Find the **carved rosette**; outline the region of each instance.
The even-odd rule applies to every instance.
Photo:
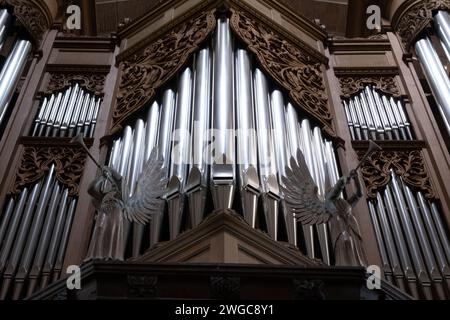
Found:
[[[431,199],[435,199],[435,194],[431,184],[430,178],[426,168],[424,158],[421,150],[386,150],[372,154],[364,164],[361,169],[362,174],[367,190],[367,196],[372,199],[376,199],[377,193],[383,190],[391,181],[390,172],[392,170],[410,187],[415,190],[423,192],[426,198]],[[364,156],[365,151],[359,149],[357,153],[360,159]]]
[[[39,45],[42,40],[44,33],[51,27],[52,23],[49,13],[46,12],[45,7],[44,9],[45,4],[38,5],[40,1],[20,0],[0,0],[0,5],[10,5],[14,7],[14,14],[20,22],[24,28],[28,29],[27,30],[33,38],[35,42]]]
[[[69,189],[70,196],[77,196],[79,191],[79,185],[84,169],[86,154],[82,148],[67,143],[59,145],[55,143],[37,143],[33,143],[25,144],[22,154],[22,158],[16,172],[16,177],[12,189],[12,193],[18,194],[25,187],[35,183],[42,179],[49,170],[51,165],[55,163],[55,171],[57,180]]]
[[[295,45],[286,39],[265,28],[262,24],[254,20],[244,13],[232,9],[232,14],[230,22],[232,29],[243,42],[248,46],[248,50],[255,54],[259,62],[265,71],[281,86],[289,92],[291,98],[295,104],[322,124],[325,131],[334,138],[336,135],[333,128],[332,119],[328,104],[328,99],[324,83],[324,79],[322,69],[322,62],[307,49],[305,44],[300,41]]]
[[[394,21],[393,25],[395,30],[399,36],[406,51],[409,51],[415,40],[423,30],[431,24],[433,20],[433,16],[432,14],[434,10],[450,10],[450,0],[413,0],[405,2],[404,9],[398,9],[402,12],[392,20]]]
[[[398,87],[397,82],[395,76],[376,76],[353,75],[351,76],[347,76],[339,77],[340,84],[342,93],[345,98],[349,98],[361,91],[368,85],[372,85],[377,90],[386,94],[396,97],[400,97],[401,93]]]
[[[104,92],[104,87],[107,75],[103,73],[85,73],[81,74],[73,73],[64,73],[52,72],[50,75],[50,79],[45,93],[50,94],[71,87],[74,82],[78,83],[80,87],[85,89],[90,92],[96,95],[100,95]]]
[[[167,82],[178,72],[191,56],[215,29],[216,21],[213,11],[203,13],[199,16],[190,20],[179,27],[160,38],[152,42],[148,46],[133,54],[132,56],[121,61],[122,77],[115,109],[113,115],[113,132],[119,129],[121,125],[128,117],[151,101],[155,94],[155,91]]]

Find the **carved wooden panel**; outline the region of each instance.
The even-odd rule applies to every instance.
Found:
[[[347,76],[339,77],[340,84],[342,93],[344,97],[349,98],[365,88],[368,85],[372,85],[376,89],[386,94],[396,97],[400,97],[401,93],[397,85],[397,82],[395,76],[363,76],[353,75],[351,76]]]
[[[45,32],[50,28],[52,23],[48,12],[46,15],[45,4],[38,5],[40,1],[20,0],[0,0],[0,5],[10,5],[14,7],[14,14],[20,22],[27,30],[33,38],[38,45],[41,41]]]
[[[151,101],[155,94],[155,91],[163,85],[174,76],[212,32],[215,29],[216,21],[213,11],[203,13],[197,17],[190,20],[167,34],[156,40],[146,47],[135,53],[121,62],[122,72],[122,77],[115,109],[113,115],[113,123],[112,132],[118,130],[123,122],[132,114]]]
[[[55,139],[47,138],[43,139],[39,138],[27,138],[20,141],[24,146],[20,163],[16,171],[16,177],[12,189],[12,193],[20,193],[23,188],[36,182],[43,178],[50,168],[51,164],[55,164],[56,177],[58,181],[69,189],[70,196],[74,196],[78,195],[79,189],[79,184],[83,173],[86,157],[85,151],[81,148],[70,143],[68,139],[63,138]],[[89,145],[93,144],[91,140],[87,144]]]
[[[46,71],[50,74],[50,78],[46,88],[45,93],[48,94],[68,88],[72,86],[72,83],[77,82],[80,86],[82,88],[96,95],[100,95],[104,92],[104,87],[107,75],[109,72],[110,66],[105,67],[87,66],[79,66],[49,65]]]
[[[405,49],[409,51],[415,40],[424,29],[429,26],[433,19],[432,11],[442,9],[446,10],[450,9],[450,0],[411,0],[405,2],[403,10],[399,9],[400,15],[393,18],[393,25],[400,38]]]
[[[242,41],[248,46],[248,50],[255,54],[264,70],[280,85],[289,92],[290,96],[297,106],[310,115],[322,124],[325,131],[332,136],[336,136],[332,122],[332,116],[329,109],[327,96],[322,69],[323,64],[317,57],[313,56],[301,41],[295,44],[268,29],[245,13],[232,9],[232,15],[230,23],[233,30]]]
[[[410,187],[415,190],[423,192],[426,198],[431,199],[435,199],[435,194],[431,182],[430,177],[427,171],[423,155],[421,149],[414,149],[414,146],[408,149],[404,146],[398,150],[393,146],[391,149],[384,146],[383,151],[373,153],[362,166],[361,170],[367,191],[368,198],[376,199],[377,193],[383,190],[391,182],[390,170],[392,170]],[[366,150],[360,149],[356,151],[361,160]]]

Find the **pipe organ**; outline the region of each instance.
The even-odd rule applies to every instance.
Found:
[[[20,194],[9,196],[0,223],[0,275],[2,279],[0,289],[0,300],[9,297],[16,299],[25,296],[30,296],[35,292],[58,280],[60,277],[78,198],[69,194],[69,189],[56,179],[55,172],[55,164],[51,164],[48,173],[38,182],[23,189]],[[94,133],[99,109],[102,99],[88,92],[76,82],[72,86],[61,92],[55,93],[43,98],[32,126],[30,136],[34,137],[55,138],[66,138],[73,137],[80,133],[86,138],[92,138]]]
[[[36,291],[59,279],[63,265],[63,260],[78,199],[69,195],[69,191],[55,178],[55,164],[50,166],[48,174],[42,180],[35,184],[27,187],[16,197],[11,196],[7,202],[0,226],[0,272],[1,278],[0,299],[11,298],[18,299],[24,296],[29,296]]]
[[[448,72],[444,67],[443,63],[437,52],[429,36],[425,35],[415,43],[415,48],[416,54],[422,66],[426,78],[430,86],[437,103],[439,111],[448,133],[450,135],[450,81]],[[444,11],[439,11],[434,17],[434,27],[439,38],[440,42],[448,60],[447,65],[450,61],[450,17],[448,12]]]
[[[36,137],[73,137],[81,133],[86,138],[92,138],[95,130],[101,99],[81,88],[78,83],[74,83],[71,87],[66,89],[64,92],[54,93],[49,96],[44,98],[41,104],[37,115],[36,115],[32,129],[31,136]]]
[[[298,147],[302,150],[322,196],[325,192],[325,180],[328,176],[332,184],[339,179],[339,171],[332,142],[324,138],[320,128],[307,118],[300,114],[285,95],[263,72],[244,48],[232,37],[228,19],[219,18],[213,41],[202,48],[179,74],[175,83],[161,91],[158,97],[148,107],[146,113],[125,127],[121,136],[112,143],[108,164],[112,166],[123,175],[131,186],[135,185],[143,164],[153,148],[157,148],[164,158],[164,169],[169,180],[166,195],[166,202],[159,216],[153,217],[147,233],[141,226],[126,226],[124,237],[133,243],[132,255],[136,256],[145,249],[145,243],[153,244],[163,239],[174,239],[183,231],[198,225],[214,209],[237,209],[250,226],[263,230],[274,240],[286,241],[301,248],[311,257],[321,258],[328,264],[333,260],[330,252],[327,226],[311,227],[301,227],[287,211],[280,188],[281,178],[291,156],[295,156]],[[143,238],[150,232],[150,241]]]
[[[414,140],[413,131],[406,112],[405,107],[401,100],[397,100],[384,94],[380,93],[369,85],[358,94],[347,100],[343,101],[350,133],[352,140]]]
[[[368,201],[369,210],[376,236],[386,279],[417,298],[423,297],[427,299],[437,298],[442,299],[448,298],[446,291],[450,284],[450,239],[442,218],[442,213],[437,203],[427,199],[422,192],[413,190],[391,168],[390,173],[390,181],[383,191],[377,193],[376,198]],[[351,137],[354,141],[371,139],[376,140],[397,141],[415,141],[412,127],[409,121],[405,107],[402,101],[389,96],[374,89],[370,84],[348,99],[343,100],[345,112]]]
[[[15,91],[26,65],[27,60],[31,52],[32,48],[31,42],[25,39],[17,38],[11,50],[8,54],[6,60],[1,68],[0,75],[0,126],[4,128],[6,124],[9,113],[10,105]],[[12,23],[13,19],[6,9],[0,9],[0,50],[4,48],[5,41],[9,34],[12,28]]]

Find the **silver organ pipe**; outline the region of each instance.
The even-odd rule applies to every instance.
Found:
[[[435,49],[434,49],[429,37],[426,37],[416,42],[415,47],[416,53],[424,71],[425,76],[435,97],[439,111],[446,126],[447,131],[450,135],[450,80]]]
[[[41,289],[51,282],[59,279],[68,238],[72,224],[72,220],[66,217],[71,209],[73,218],[77,202],[77,198],[69,195],[69,190],[58,182],[56,178],[56,169],[53,163],[43,180],[23,189],[18,196],[10,196],[0,223],[0,231],[5,229],[4,235],[0,241],[0,298],[19,299],[28,296]],[[59,271],[57,269],[57,258],[60,254]],[[63,230],[65,230],[67,239],[63,238]],[[71,208],[68,208],[67,202],[71,202]]]
[[[15,44],[2,69],[0,75],[0,126],[5,120],[7,110],[13,96],[15,90],[26,65],[27,59],[32,49],[31,41],[23,40],[18,40]]]
[[[296,109],[253,62],[249,53],[232,39],[228,19],[219,17],[215,38],[210,44],[201,49],[179,74],[177,87],[163,89],[149,105],[146,118],[125,126],[122,136],[113,142],[109,162],[130,182],[135,182],[142,168],[143,161],[155,146],[164,159],[163,169],[169,181],[165,201],[158,215],[154,216],[150,223],[150,247],[163,238],[162,230],[168,230],[171,240],[181,231],[197,226],[209,212],[204,211],[212,205],[216,209],[235,209],[242,212],[245,221],[254,228],[266,231],[272,238],[306,247],[307,255],[314,257],[314,246],[321,250],[324,262],[330,263],[326,226],[316,227],[302,226],[304,239],[296,239],[297,222],[284,211],[282,194],[280,190],[280,178],[289,162],[291,156],[296,156],[298,148],[302,149],[308,162],[308,166],[324,194],[326,177],[333,183],[340,177],[333,144],[323,138],[320,129],[307,119],[299,115]],[[123,237],[133,239],[133,255],[137,255],[142,245],[143,230],[135,227],[132,237]],[[314,232],[320,237],[318,243],[314,244]],[[137,149],[135,145],[139,140],[144,145]],[[189,211],[189,217],[182,216]],[[285,222],[278,225],[279,219]]]
[[[278,236],[278,219],[280,203],[280,192],[276,177],[275,156],[271,134],[272,134],[270,119],[269,97],[267,80],[262,71],[256,69],[254,76],[256,124],[258,143],[259,171],[260,179],[262,187],[263,207],[266,220],[267,228],[269,234],[273,239],[277,240]]]
[[[441,221],[441,214],[437,204],[426,200],[421,192],[414,191],[398,176],[392,170],[391,175],[391,181],[385,189],[377,194],[376,200],[370,200],[368,205],[385,273],[386,279],[416,297],[444,299],[449,298],[448,291],[450,279],[449,259],[450,245],[447,231]],[[367,86],[359,93],[347,100],[343,101],[349,128],[353,140],[364,140],[375,137],[380,140],[414,140],[413,130],[402,101],[379,92],[371,86]],[[422,47],[427,45],[427,40],[422,40],[421,44],[417,46],[427,54],[432,54]],[[369,135],[364,133],[367,125]],[[376,134],[371,133],[376,128]],[[357,133],[360,128],[361,134]]]
[[[231,208],[234,198],[235,184],[234,141],[234,94],[233,85],[234,71],[229,67],[233,66],[233,44],[228,18],[219,18],[217,23],[214,47],[214,67],[213,80],[214,84],[212,118],[212,124],[214,144],[214,151],[211,169],[211,177],[213,200],[216,208],[225,209]]]
[[[450,17],[448,12],[444,11],[438,11],[438,12],[434,17],[434,26],[440,39],[448,59],[450,56]]]
[[[1,50],[7,37],[9,29],[12,19],[11,15],[8,13],[7,9],[1,9],[0,12],[0,50]]]
[[[31,132],[31,136],[36,137],[73,137],[82,132],[85,138],[93,138],[97,118],[102,99],[90,94],[76,83],[62,92],[52,94],[43,98],[42,102],[35,118],[33,127]]]
[[[286,119],[285,118],[285,105],[282,91],[277,90],[273,90],[271,94],[272,127],[273,135],[272,139],[274,146],[276,164],[276,168],[278,173],[278,183],[282,186],[282,176],[287,175],[285,170],[289,163],[290,153],[288,146]],[[284,200],[281,203],[281,210],[282,210],[287,229],[288,241],[295,246],[297,243],[297,224],[295,218],[291,216],[285,205]]]
[[[238,159],[239,183],[245,220],[253,227],[256,227],[256,220],[258,205],[258,199],[260,192],[260,186],[259,177],[257,171],[258,166],[257,159],[257,139],[255,133],[254,105],[252,96],[253,92],[252,81],[251,61],[248,52],[244,49],[238,48],[236,55],[236,100],[239,101],[239,108],[236,109],[237,125],[237,140],[238,148],[237,155]]]
[[[291,103],[287,103],[286,108],[285,114],[286,122],[286,130],[289,143],[288,142],[289,150],[289,159],[292,157],[296,158],[297,149],[303,149],[302,145],[302,141],[301,132],[299,129],[299,121],[297,113],[294,107]],[[302,229],[304,237],[307,255],[312,258],[316,257],[315,256],[314,245],[314,240],[313,227],[311,226],[302,225]]]
[[[158,138],[158,150],[163,158],[164,160],[163,168],[167,177],[169,176],[171,136],[173,130],[176,93],[171,89],[167,89],[164,93],[160,115]],[[150,243],[154,244],[158,242],[160,238],[164,208],[162,208],[161,213],[154,216],[151,222],[151,234]]]
[[[375,231],[387,280],[393,283],[418,298],[435,299],[449,299],[448,288],[450,281],[449,257],[450,247],[448,232],[442,223],[440,210],[435,202],[428,201],[421,192],[411,189],[401,178],[391,171],[391,181],[385,190],[377,194],[377,199],[369,201],[369,208]]]
[[[367,86],[363,91],[347,100],[343,101],[344,108],[346,113],[349,128],[352,140],[366,140],[370,139],[385,140],[414,140],[412,127],[406,114],[405,107],[401,100],[397,100],[393,98],[378,92],[378,91],[370,86]]]

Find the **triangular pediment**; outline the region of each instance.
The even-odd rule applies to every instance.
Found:
[[[286,243],[274,241],[265,233],[250,227],[241,216],[230,210],[215,212],[207,217],[199,226],[184,233],[174,240],[160,243],[141,256],[130,261],[142,263],[173,263],[177,262],[188,263],[215,263],[248,264],[320,266],[321,262],[306,257],[296,248]]]

